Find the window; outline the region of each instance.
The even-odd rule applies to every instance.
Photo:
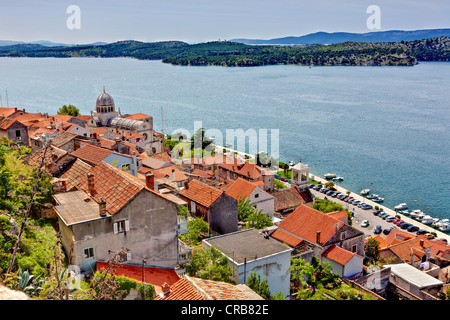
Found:
[[[16,137],[20,137],[21,135],[21,134],[20,130],[16,130]]]
[[[196,203],[192,201],[191,204],[191,211],[192,213],[196,213]]]
[[[258,198],[259,196],[259,194],[255,194],[255,196],[253,197]]]
[[[341,234],[341,240],[345,240],[346,236],[346,234],[347,233],[343,232]]]
[[[352,252],[357,252],[357,245],[353,245],[352,248]]]
[[[93,247],[88,247],[90,248],[85,248],[84,251],[84,258],[86,259],[95,257],[94,256],[94,251]]]
[[[113,223],[114,233],[115,234],[121,233],[129,231],[129,221],[127,220],[120,220]]]

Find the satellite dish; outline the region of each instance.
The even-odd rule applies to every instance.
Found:
[[[380,269],[381,268],[376,265],[371,265],[367,268],[367,272],[370,273],[374,273],[380,270]]]

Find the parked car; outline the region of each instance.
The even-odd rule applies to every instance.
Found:
[[[395,222],[395,223],[398,227],[399,226],[403,223],[406,222],[400,219]]]
[[[357,205],[361,203],[361,201],[359,200],[357,200],[352,203],[352,204],[356,206]]]
[[[326,192],[326,195],[331,196],[334,192],[335,191],[329,190],[330,191]]]
[[[407,229],[409,226],[413,225],[412,224],[405,222],[404,222],[399,225],[401,229]]]
[[[276,174],[274,175],[275,179],[279,179],[282,177],[280,175]]]
[[[309,188],[314,188],[314,186],[317,186],[315,184],[311,184],[310,183]]]
[[[323,186],[320,184],[319,184],[314,187],[313,188],[314,190],[319,191]]]
[[[383,232],[386,236],[387,235],[394,229],[398,229],[394,226],[389,227],[391,228],[387,228],[383,230]]]
[[[432,233],[426,233],[425,236],[427,236],[428,240],[429,238],[430,240],[435,238],[436,236]]]
[[[380,225],[378,225],[374,228],[373,232],[374,230],[374,234],[380,234],[382,231],[382,229]]]
[[[374,209],[373,208],[372,206],[368,204],[365,204],[360,207],[364,210]]]
[[[336,197],[339,195],[341,194],[338,192],[333,192],[335,193],[330,196],[337,198]]]
[[[396,219],[398,219],[393,216],[391,216],[387,218],[386,219],[387,222],[392,222]]]
[[[361,224],[361,227],[368,227],[370,223],[369,222],[368,220],[363,220]]]
[[[419,235],[428,233],[428,231],[426,230],[420,229],[416,231],[416,234]]]
[[[407,229],[407,231],[411,232],[415,232],[419,230],[419,227],[414,225],[410,225]]]
[[[377,216],[378,215],[382,213],[382,211],[380,210],[375,210],[374,212],[373,210],[373,215]]]
[[[280,180],[284,182],[288,182],[288,179],[286,177],[282,177]]]

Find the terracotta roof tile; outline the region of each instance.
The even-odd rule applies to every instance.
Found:
[[[99,163],[110,154],[112,153],[112,151],[107,149],[88,144],[83,147],[73,152],[72,155],[92,165],[96,165]]]
[[[203,295],[198,292],[186,279],[182,278],[175,283],[170,287],[169,293],[162,297],[158,295],[154,300],[206,300]]]
[[[242,197],[245,199],[247,199],[257,186],[241,178],[239,178],[233,182],[226,190],[226,194],[238,200]]]
[[[15,123],[17,121],[14,119],[7,118],[4,118],[0,119],[0,130],[4,130],[8,129],[11,125]]]
[[[69,190],[76,186],[80,181],[89,171],[92,167],[92,166],[86,163],[80,159],[76,159],[70,166],[60,177],[62,179],[66,179],[67,183],[67,190]]]
[[[323,253],[323,256],[340,264],[341,265],[346,265],[354,256],[358,255],[335,245],[333,245],[327,250]]]
[[[188,183],[188,188],[185,187],[184,189],[180,190],[179,194],[205,207],[210,207],[224,192],[212,186],[207,185],[204,183],[194,179]]]
[[[274,211],[279,211],[291,209],[295,208],[305,203],[304,199],[302,197],[294,187],[278,190],[276,190],[270,193],[275,198],[274,205]]]
[[[316,243],[317,232],[320,231],[320,244],[324,244],[336,231],[345,224],[341,221],[337,220],[317,210],[311,208],[305,205],[301,205],[279,224],[278,228],[313,243]]]

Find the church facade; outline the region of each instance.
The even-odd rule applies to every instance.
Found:
[[[120,108],[116,109],[114,101],[112,97],[109,93],[105,92],[105,88],[103,88],[103,92],[98,96],[96,103],[95,111],[91,111],[90,119],[86,123],[86,127],[92,132],[95,128],[104,127],[116,134],[117,138],[123,140],[126,135],[133,132],[140,134],[142,137],[138,144],[141,147],[149,154],[158,153],[162,151],[164,141],[160,134],[153,131],[153,118],[150,116],[142,116],[135,120],[133,116],[128,117],[121,114]]]

